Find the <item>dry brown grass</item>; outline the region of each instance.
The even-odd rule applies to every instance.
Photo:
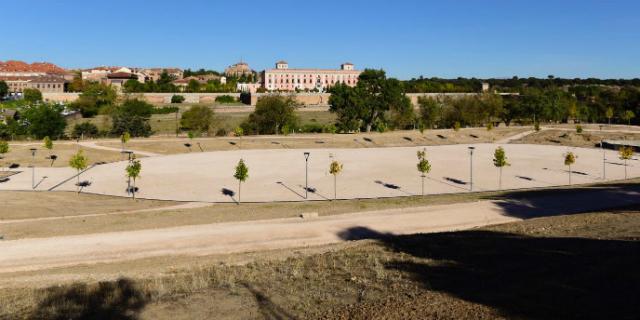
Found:
[[[640,133],[620,133],[593,131],[586,131],[580,134],[574,131],[558,130],[551,129],[537,132],[520,139],[511,142],[511,143],[534,144],[556,145],[578,147],[599,147],[600,140],[640,140]]]
[[[90,214],[113,213],[153,208],[157,208],[174,205],[176,203],[169,201],[139,200],[134,201],[128,198],[70,192],[44,192],[22,191],[2,191],[0,194],[0,202],[2,205],[0,208],[0,220],[27,219],[52,217],[73,216]]]
[[[52,161],[48,157],[52,154],[58,157],[53,163],[53,167],[69,167],[68,163],[71,157],[79,150],[83,150],[84,154],[88,157],[90,164],[98,162],[110,162],[122,160],[122,155],[117,151],[100,150],[80,147],[76,143],[67,141],[60,142],[54,140],[54,148],[50,151],[44,148],[42,142],[22,143],[11,143],[9,153],[5,154],[4,159],[0,159],[0,166],[5,167],[13,163],[18,163],[22,167],[26,167],[32,165],[32,156],[30,148],[37,148],[34,164],[38,167],[48,167],[52,165]]]
[[[199,142],[204,151],[254,149],[343,148],[399,147],[404,146],[435,145],[491,142],[529,130],[527,127],[512,127],[510,128],[498,128],[488,131],[482,128],[472,128],[456,131],[448,129],[434,130],[427,130],[422,134],[418,131],[396,131],[381,133],[336,134],[301,134],[285,136],[246,136],[241,138],[229,137],[205,138],[196,138],[193,142],[186,138],[174,139],[133,139],[127,146],[132,149],[163,154],[185,153],[190,151],[183,145],[188,142],[193,144],[192,150],[199,150],[196,144]],[[103,146],[118,147],[119,143],[114,141],[98,143]]]
[[[0,291],[0,301],[5,308],[0,312],[0,318],[50,317],[61,314],[70,317],[120,316],[126,312],[139,315],[141,319],[189,319],[198,318],[243,319],[251,318],[358,319],[384,318],[389,319],[446,319],[547,318],[551,317],[570,318],[598,317],[604,314],[617,318],[634,315],[637,308],[631,301],[639,278],[616,278],[613,274],[632,275],[636,270],[633,254],[639,238],[640,207],[621,210],[542,218],[463,232],[383,238],[343,244],[336,249],[297,254],[289,252],[283,261],[281,253],[266,254],[256,261],[240,265],[218,264],[201,265],[185,269],[172,268],[161,274],[143,276],[118,282],[110,281],[99,284],[91,281],[42,289],[13,288]],[[129,270],[126,265],[110,265],[111,270]],[[76,267],[66,272],[91,272],[85,268]],[[103,308],[93,308],[95,299]]]

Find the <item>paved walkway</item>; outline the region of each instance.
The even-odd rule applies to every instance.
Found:
[[[122,261],[152,257],[177,255],[192,256],[234,253],[321,245],[366,237],[372,233],[383,233],[404,234],[458,230],[543,216],[600,210],[615,206],[640,204],[640,186],[628,186],[623,188],[599,188],[578,192],[553,194],[522,199],[508,199],[501,201],[486,201],[366,212],[322,217],[306,220],[296,218],[200,225],[169,228],[35,239],[0,241],[0,273],[44,269],[72,265]]]
[[[344,164],[344,169],[336,179],[337,197],[344,199],[421,195],[421,179],[416,167],[416,152],[424,147],[387,147],[381,148],[327,149],[312,149],[308,164],[308,175],[304,175],[307,168],[302,149],[241,150],[191,153],[141,158],[142,168],[141,176],[136,183],[140,190],[136,197],[143,198],[192,202],[257,202],[327,200],[334,197],[334,178],[328,171],[331,161],[336,160]],[[571,168],[571,183],[576,184],[603,182],[603,151],[606,157],[606,180],[624,179],[625,167],[615,151],[590,148],[571,148],[558,146],[515,144],[475,144],[473,159],[473,191],[489,191],[499,189],[499,172],[492,162],[494,150],[500,145],[504,148],[511,165],[503,169],[502,189],[515,189],[569,185],[569,171],[563,160],[565,152],[572,151],[578,156],[577,161]],[[426,146],[432,169],[425,181],[425,194],[435,194],[467,192],[472,189],[470,151],[467,145]],[[81,180],[91,182],[82,192],[119,196],[130,196],[126,193],[127,179],[125,175],[126,161],[96,166],[81,175]],[[77,172],[69,168],[35,168],[37,190],[76,190],[76,179],[66,180]],[[31,190],[31,171],[27,170],[11,177],[10,181],[0,184],[0,190]],[[249,168],[249,178],[241,187],[241,200],[239,196],[238,182],[233,176],[235,166],[242,157]],[[640,163],[637,159],[628,162],[627,177],[640,177]],[[308,199],[305,187],[307,181],[308,176]]]

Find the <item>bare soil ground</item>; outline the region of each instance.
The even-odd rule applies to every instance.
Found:
[[[533,133],[522,138],[512,141],[511,143],[533,144],[556,145],[579,147],[599,147],[600,140],[640,140],[640,132],[636,133],[625,133],[590,131],[585,131],[579,134],[574,131],[570,131],[550,129]]]
[[[50,151],[44,148],[42,142],[20,143],[11,143],[9,152],[5,154],[3,159],[0,159],[0,167],[7,167],[11,164],[16,163],[25,169],[32,164],[32,154],[29,148],[37,148],[34,163],[36,167],[68,167],[70,158],[79,150],[83,150],[85,156],[87,156],[90,164],[98,162],[110,162],[123,160],[122,156],[119,152],[86,148],[79,146],[74,142],[67,141],[61,142],[54,141],[54,148]],[[49,157],[56,154],[57,158],[54,162]]]
[[[325,216],[357,212],[398,208],[406,208],[476,201],[501,199],[505,194],[522,197],[532,194],[543,195],[547,193],[556,193],[563,188],[551,188],[531,190],[444,194],[437,195],[373,199],[303,202],[262,203],[197,205],[167,201],[145,200],[116,197],[70,192],[51,192],[7,191],[0,192],[0,233],[7,239],[41,238],[48,237],[163,228],[226,222],[233,222],[297,217],[302,213],[316,212],[320,216]],[[640,179],[631,179],[625,182],[619,182],[614,185],[626,185],[640,182]],[[591,186],[585,185],[574,190],[588,190]],[[600,183],[596,188],[605,186]]]
[[[483,128],[472,128],[455,131],[450,129],[428,130],[421,134],[418,130],[408,131],[396,131],[381,133],[335,134],[301,134],[285,136],[246,136],[241,138],[229,137],[207,138],[198,138],[191,140],[186,138],[170,139],[166,138],[134,139],[129,143],[127,148],[162,154],[186,153],[191,151],[183,144],[188,143],[192,144],[191,152],[200,152],[200,147],[205,151],[255,149],[344,148],[398,147],[405,146],[434,145],[493,142],[529,130],[529,127],[512,127],[508,128],[498,128],[488,131]],[[98,144],[103,146],[116,147],[120,146],[118,141],[105,141]]]
[[[107,213],[115,213],[129,211],[174,206],[176,202],[165,201],[143,200],[133,200],[126,198],[70,192],[42,192],[20,191],[4,191],[0,193],[0,202],[2,205],[0,208],[0,223],[7,220],[20,219],[28,219],[58,217],[67,217],[81,215]]]
[[[636,267],[640,261],[640,206],[617,210],[541,218],[467,231],[399,236],[382,234],[374,230],[346,235],[357,241],[344,244],[336,248],[297,254],[273,253],[249,263],[238,265],[222,263],[185,270],[173,269],[155,276],[57,286],[42,289],[12,288],[0,292],[0,319],[36,318],[41,319],[77,318],[82,319],[108,319],[128,317],[132,319],[391,319],[481,319],[514,318],[524,319],[567,318],[572,319],[635,318],[640,311],[636,300],[640,282]]]

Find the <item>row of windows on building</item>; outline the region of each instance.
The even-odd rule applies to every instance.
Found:
[[[310,83],[308,84],[319,83],[323,83],[323,81],[319,79],[318,80],[320,81],[316,81],[314,82],[311,78],[307,83],[307,79],[291,79],[291,83],[289,79],[280,79],[279,83],[282,84],[290,84],[288,83],[296,84],[294,83],[301,84],[305,84]],[[355,84],[357,80],[353,80],[349,79],[345,81],[346,80],[336,80],[332,79],[332,80],[325,79],[324,82],[325,85],[330,84],[342,83],[345,84]],[[268,79],[268,83],[270,84],[274,83],[278,83],[277,79],[276,78],[273,82],[272,79]]]

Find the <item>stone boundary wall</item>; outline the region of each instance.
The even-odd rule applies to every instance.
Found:
[[[211,104],[215,102],[216,97],[226,95],[232,96],[239,99],[241,93],[133,93],[124,95],[134,98],[142,99],[153,104],[163,104],[170,103],[172,95],[181,95],[185,97],[185,103],[196,104],[194,103]],[[280,93],[278,94],[286,96],[292,96],[299,103],[306,106],[328,106],[330,93]],[[413,105],[417,106],[419,97],[432,97],[436,98],[445,97],[458,98],[476,95],[479,93],[408,93],[407,95],[410,99]],[[43,93],[43,97],[45,101],[60,102],[70,102],[74,101],[79,97],[79,93]],[[277,95],[278,93],[253,93],[250,96],[250,105],[255,106],[258,99],[265,96],[273,95]]]

